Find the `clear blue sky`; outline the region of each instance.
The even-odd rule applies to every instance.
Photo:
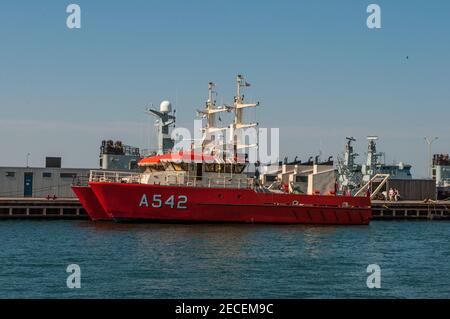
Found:
[[[232,101],[235,73],[245,74],[252,85],[246,96],[262,103],[261,109],[251,115],[264,127],[281,127],[281,153],[306,158],[320,151],[325,155],[336,155],[343,150],[346,135],[358,137],[357,151],[363,155],[366,148],[365,135],[376,134],[380,136],[379,149],[387,152],[387,161],[405,161],[411,163],[416,176],[426,176],[426,147],[422,137],[435,134],[441,138],[434,146],[435,152],[450,152],[450,88],[450,2],[446,0],[297,1],[92,1],[2,0],[0,15],[0,165],[25,165],[26,153],[31,152],[31,165],[42,166],[45,155],[61,155],[66,167],[97,167],[98,146],[103,138],[113,138],[144,148],[155,145],[152,120],[143,113],[145,106],[169,98],[176,106],[179,126],[191,126],[195,111],[205,102],[207,82],[215,81],[224,101]],[[69,30],[66,26],[66,5],[77,2],[82,8],[82,30]],[[382,30],[369,30],[366,26],[366,6],[375,2],[382,7]]]

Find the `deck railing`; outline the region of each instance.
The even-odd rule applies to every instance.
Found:
[[[91,170],[90,172],[89,181],[94,182],[103,182],[126,183],[140,183],[141,179],[141,174],[137,173],[124,172],[118,171]]]
[[[239,178],[228,175],[214,177],[200,176],[195,176],[179,172],[167,172],[164,174],[159,175],[161,181],[159,182],[149,183],[151,184],[172,185],[180,186],[224,188],[253,188],[253,179],[249,178]],[[115,171],[92,170],[90,172],[89,181],[94,182],[108,182],[117,183],[138,184],[145,183],[145,174]]]

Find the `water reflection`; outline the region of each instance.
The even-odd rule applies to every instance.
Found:
[[[448,235],[448,222],[411,223],[391,223],[375,222],[367,227],[331,227],[280,225],[232,225],[118,224],[108,222],[70,221],[40,222],[34,221],[6,221],[0,224],[0,239],[2,246],[0,257],[3,263],[0,287],[0,297],[107,297],[128,298],[137,297],[160,298],[251,298],[348,297],[448,297],[449,277],[441,274],[450,273]],[[367,264],[376,262],[382,266],[385,289],[369,292],[365,286]],[[78,263],[82,267],[84,289],[67,292],[65,267],[70,263]]]

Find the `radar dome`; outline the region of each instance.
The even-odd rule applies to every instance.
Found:
[[[163,113],[170,113],[171,111],[171,103],[168,101],[162,101],[160,105],[160,111]]]

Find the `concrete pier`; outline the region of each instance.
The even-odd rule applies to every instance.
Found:
[[[88,219],[88,215],[82,207],[78,200],[79,199],[71,198],[50,200],[41,198],[0,198],[0,219]]]
[[[73,198],[51,200],[40,198],[0,198],[0,219],[89,219],[87,214],[77,199]],[[431,202],[415,201],[385,202],[386,201],[372,201],[373,213],[373,220],[450,220],[450,201],[435,201]]]
[[[414,220],[450,220],[450,201],[432,201],[428,202],[420,201],[404,201],[396,202],[374,201],[372,202],[373,212],[373,220],[397,220],[401,219]]]

